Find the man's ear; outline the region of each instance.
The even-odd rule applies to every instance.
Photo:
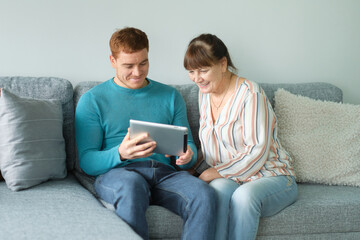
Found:
[[[111,64],[113,68],[116,68],[116,58],[112,55],[109,56],[109,57]]]

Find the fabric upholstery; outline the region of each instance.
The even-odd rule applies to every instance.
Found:
[[[341,89],[331,84],[323,82],[311,82],[309,83],[281,83],[277,84],[267,83],[260,83],[260,87],[261,86],[265,92],[272,105],[274,108],[274,100],[275,92],[279,89],[283,89],[294,94],[308,97],[317,100],[337,102],[342,102],[343,96]]]
[[[259,236],[255,239],[258,240],[290,240],[288,239],[295,240],[356,240],[360,239],[360,232],[344,232],[340,233],[325,233],[313,234],[309,234],[291,235],[293,234],[285,235],[264,236]]]
[[[279,213],[271,217],[265,218],[261,218],[258,232],[258,236],[275,236],[291,234],[293,235],[347,232],[356,232],[360,233],[360,188],[356,187],[342,186],[330,186],[318,184],[300,184],[298,186],[298,198],[296,202],[283,210]]]
[[[40,99],[51,99],[60,101],[62,105],[63,121],[63,135],[66,143],[67,165],[68,170],[74,169],[73,168],[75,157],[75,148],[74,127],[74,115],[73,92],[73,86],[68,80],[60,78],[50,77],[29,77],[16,76],[12,77],[0,77],[0,88],[4,88],[21,97]]]
[[[169,238],[170,239],[176,236],[181,236],[183,225],[183,220],[177,215],[162,207],[154,205],[151,205],[148,210],[146,214],[149,230],[149,236],[153,239],[165,239]]]
[[[16,192],[9,191],[4,182],[0,182],[0,239],[13,240],[28,240],[32,239],[41,240],[82,240],[86,239],[93,240],[112,240],[116,239],[123,240],[139,240],[141,239],[128,225],[112,212],[102,207],[100,203],[85,189],[80,185],[72,174],[69,174],[67,178],[60,180],[49,181],[38,186],[24,191]]]
[[[21,98],[9,92],[4,87],[1,91],[0,104],[0,124],[2,131],[0,138],[0,168],[7,185],[10,189],[15,191],[25,189],[39,184],[50,179],[64,178],[66,175],[66,160],[65,143],[62,134],[62,108],[60,102],[56,101]]]
[[[278,135],[284,148],[290,153],[293,158],[297,181],[327,184],[332,185],[345,185],[360,186],[360,105],[344,104],[310,99],[310,98],[292,94],[280,88],[275,94],[275,110],[278,121],[279,130]]]

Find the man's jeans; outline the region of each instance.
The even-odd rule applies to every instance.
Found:
[[[172,167],[150,159],[149,161],[133,163],[121,168],[115,168],[104,174],[97,177],[95,184],[95,188],[98,195],[105,201],[114,205],[116,213],[136,231],[143,239],[148,239],[148,228],[145,215],[147,209],[150,204],[162,206],[179,215],[184,221],[182,239],[194,239],[198,240],[202,239],[206,240],[214,238],[216,218],[216,197],[213,189],[209,187],[206,183],[192,176],[187,171],[175,171]]]

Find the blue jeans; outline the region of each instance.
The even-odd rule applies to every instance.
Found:
[[[256,238],[260,217],[266,217],[274,215],[297,200],[297,185],[294,178],[289,176],[277,176],[275,177],[264,177],[254,181],[245,183],[241,185],[231,180],[222,178],[216,179],[211,182],[210,186],[214,188],[217,195],[217,223],[215,236],[216,240],[228,239],[233,240],[252,240]]]
[[[204,239],[202,240],[214,239],[216,219],[216,196],[214,190],[204,182],[184,171],[177,171],[169,166],[153,160],[142,162],[136,162],[121,168],[115,168],[104,174],[97,177],[95,184],[96,191],[100,198],[109,203],[114,205],[116,213],[119,216],[126,222],[143,238],[148,240],[148,227],[145,214],[147,209],[150,204],[162,206],[182,217],[184,221],[182,239]]]

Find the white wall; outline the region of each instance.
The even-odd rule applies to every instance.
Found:
[[[150,42],[150,78],[166,83],[191,83],[182,65],[184,52],[189,41],[200,33],[209,32],[218,35],[226,44],[241,75],[258,82],[301,82],[320,81],[333,83],[344,91],[344,103],[360,104],[360,28],[360,0],[354,0],[210,0],[180,0],[176,1],[166,0],[98,0],[0,0],[0,75],[53,76],[69,79],[75,86],[77,82],[90,80],[103,81],[111,78],[114,74],[108,59],[109,52],[108,41],[114,30],[126,26],[132,26],[144,30],[148,35]]]

